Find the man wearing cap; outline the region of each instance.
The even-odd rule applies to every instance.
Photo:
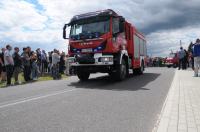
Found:
[[[200,67],[200,39],[197,39],[195,44],[194,47],[193,51],[194,50],[193,52],[194,60],[194,76],[197,77],[198,77],[198,70]]]
[[[12,51],[12,47],[10,45],[6,45],[6,50],[4,54],[4,59],[5,63],[4,61],[6,67],[7,79],[7,86],[11,85],[11,80],[13,73],[14,62],[11,51]]]

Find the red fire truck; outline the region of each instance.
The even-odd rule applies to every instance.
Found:
[[[167,57],[165,61],[165,65],[169,68],[173,66],[175,69],[178,65],[179,61],[178,57],[178,53],[170,53],[168,57]]]
[[[91,73],[95,73],[99,72],[104,73],[108,73],[113,79],[121,81],[126,78],[129,74],[129,69],[133,69],[133,73],[142,74],[145,69],[146,64],[146,60],[147,50],[145,36],[139,32],[135,27],[128,22],[123,17],[119,15],[111,9],[106,9],[108,10],[103,10],[74,16],[69,23],[64,25],[63,32],[63,38],[65,39],[69,39],[69,45],[68,49],[70,66],[75,72],[80,80],[84,81],[88,79]],[[67,38],[66,33],[68,27],[70,27],[70,33],[69,38]]]

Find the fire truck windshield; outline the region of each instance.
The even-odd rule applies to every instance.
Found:
[[[77,39],[81,39],[81,35],[85,36],[83,37],[92,38],[96,38],[100,37],[100,35],[104,34],[108,32],[109,32],[109,20],[105,20],[107,21],[100,21],[88,23],[75,24],[71,26],[70,36],[71,38],[75,37]]]
[[[170,53],[168,57],[170,58],[174,58],[175,56],[175,54],[174,53]]]

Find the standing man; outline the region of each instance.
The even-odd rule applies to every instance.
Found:
[[[179,70],[182,69],[184,69],[184,64],[185,66],[184,62],[184,58],[186,55],[185,50],[184,52],[183,47],[180,47],[180,51],[178,52],[179,62]]]
[[[7,78],[7,86],[11,85],[11,79],[13,74],[14,62],[11,52],[12,51],[12,47],[10,45],[6,45],[6,50],[4,54],[4,59],[6,68]]]
[[[190,62],[192,66],[193,71],[194,69],[194,63],[193,50],[194,46],[193,42],[191,42],[188,48],[188,52],[190,57]]]
[[[4,48],[0,49],[3,51],[0,53],[1,63],[2,67],[1,78],[1,82],[7,81],[6,80],[6,69],[4,61],[4,54],[6,49]]]
[[[69,73],[70,68],[70,64],[68,59],[69,57],[69,55],[66,55],[65,66],[66,67],[65,72],[66,75],[70,75],[70,71]]]
[[[194,57],[194,76],[197,77],[198,77],[198,70],[200,67],[200,39],[197,39],[195,44],[194,47],[193,55]]]
[[[3,68],[4,62],[3,64],[2,54],[0,52],[0,79],[1,79]],[[1,83],[1,82],[0,81],[0,83]]]
[[[49,52],[48,53],[48,73],[51,73],[52,61],[52,57],[53,51]]]
[[[189,62],[188,61],[189,55],[187,51],[187,50],[184,49],[185,53],[184,61],[184,65],[183,69],[185,69],[186,71],[187,67],[189,67]]]
[[[14,73],[15,84],[19,84],[18,76],[21,71],[22,62],[21,57],[19,54],[19,49],[20,48],[16,47],[14,49],[13,60],[14,58],[14,71],[13,75]]]
[[[63,51],[60,56],[59,68],[59,72],[60,74],[64,74],[64,71],[66,67],[65,66],[65,53]]]
[[[22,53],[23,62],[24,70],[24,79],[26,82],[31,80],[30,76],[31,74],[31,61],[30,63],[31,60],[29,54],[29,49],[27,48],[22,49],[25,51]]]
[[[59,64],[60,58],[58,50],[54,49],[54,51],[52,55],[52,75],[54,80],[57,79],[59,79]]]
[[[42,66],[41,64],[42,68],[42,71],[40,72],[45,73],[47,70],[47,66],[48,68],[47,63],[47,55],[45,51],[46,50],[42,50],[41,54],[41,58]]]
[[[40,73],[42,72],[41,67],[41,52],[39,47],[36,51],[37,57],[37,63]]]

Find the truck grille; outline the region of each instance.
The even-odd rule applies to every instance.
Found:
[[[89,54],[83,54],[81,55],[77,55],[76,57],[76,61],[80,64],[94,64],[95,63],[95,59],[94,59],[93,55]]]

